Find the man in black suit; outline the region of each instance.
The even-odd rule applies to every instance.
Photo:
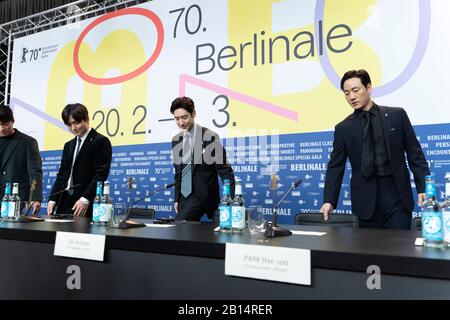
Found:
[[[173,158],[175,170],[175,184],[174,207],[177,214],[176,220],[199,221],[205,212],[211,220],[220,201],[218,178],[230,180],[231,191],[234,195],[234,173],[226,158],[226,153],[217,134],[211,130],[195,123],[196,112],[194,102],[189,97],[179,97],[173,101],[170,110],[173,115],[177,125],[182,131],[173,137],[172,142]]]
[[[4,195],[6,183],[19,183],[19,196],[21,200],[33,202],[34,212],[38,212],[40,208],[42,199],[42,163],[37,142],[35,139],[25,134],[14,128],[14,118],[13,113],[9,106],[0,105],[0,200]]]
[[[51,194],[66,190],[62,193],[50,197],[47,209],[48,215],[52,214],[56,206],[58,214],[72,213],[76,216],[92,216],[92,202],[96,194],[96,186],[98,181],[103,181],[107,180],[111,163],[112,155],[112,147],[108,138],[102,135],[89,126],[89,117],[87,108],[83,104],[76,103],[67,105],[62,112],[62,118],[71,133],[75,135],[75,138],[67,142],[64,146],[60,167],[52,189]]]
[[[341,81],[341,86],[347,101],[355,111],[335,127],[333,147],[327,171],[324,190],[324,203],[321,208],[325,221],[337,203],[347,159],[349,159],[352,168],[351,179],[351,189],[352,211],[359,219],[360,227],[377,228],[406,229],[411,228],[411,213],[415,205],[405,158],[406,153],[409,167],[413,174],[418,195],[418,204],[422,202],[425,196],[425,176],[429,174],[428,165],[407,114],[402,108],[388,107],[376,105],[371,99],[372,86],[369,74],[364,70],[352,70],[345,73]]]

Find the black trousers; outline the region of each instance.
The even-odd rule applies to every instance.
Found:
[[[72,195],[67,191],[65,191],[65,192],[61,194],[61,198],[56,209],[56,214],[73,214],[72,208],[79,199],[79,197],[74,196],[76,195]],[[85,215],[87,217],[92,217],[92,204],[91,202]]]
[[[184,195],[180,195],[178,206],[178,213],[176,217],[176,221],[200,221],[201,217],[205,214],[206,211],[202,204],[199,196],[194,191],[187,197],[182,196]]]
[[[74,205],[76,201],[70,194],[68,191],[66,191],[62,193],[60,197],[61,197],[57,207],[54,213],[59,214],[68,214],[73,213],[71,210]]]
[[[362,228],[376,228],[399,229],[411,229],[411,218],[412,216],[410,211],[406,210],[398,193],[394,181],[393,176],[379,176],[377,179],[377,195],[375,212],[371,220],[365,220],[359,219],[359,226]]]

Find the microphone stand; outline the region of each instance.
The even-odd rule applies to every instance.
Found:
[[[43,221],[45,220],[41,218],[37,216],[36,217],[36,213],[33,207],[34,203],[38,201],[32,201],[33,193],[35,191],[36,185],[36,180],[37,179],[33,178],[31,184],[29,199],[28,203],[29,203],[27,210],[24,215],[19,215],[17,219],[17,222],[34,222]],[[33,208],[33,212],[29,217],[28,215],[30,212],[30,208]]]
[[[284,228],[279,227],[277,222],[278,214],[278,208],[283,201],[290,192],[298,186],[301,182],[299,178],[284,195],[276,205],[274,208],[273,212],[272,221],[270,221],[266,222],[264,236],[267,238],[279,237],[284,236],[288,236],[292,234],[293,233],[289,230]]]
[[[45,220],[36,215],[37,212],[34,212],[34,210],[33,206],[35,202],[42,202],[43,199],[39,199],[41,200],[38,200],[30,201],[29,205],[27,210],[24,215],[20,215],[17,220],[17,222],[34,222],[43,221]],[[68,190],[72,190],[80,186],[81,186],[81,184],[77,184],[67,189],[60,190],[49,195],[47,196],[49,197],[60,194]],[[31,194],[34,190],[35,186],[35,182],[33,179],[32,187],[30,193],[30,200],[31,200]],[[59,218],[57,214],[55,215],[51,215],[51,218]],[[28,214],[32,211],[30,211],[33,207],[33,211],[31,215]]]
[[[145,196],[133,202],[131,206],[128,207],[126,214],[124,218],[119,224],[117,227],[119,229],[125,229],[141,227],[147,226],[143,223],[138,222],[130,220],[129,219],[129,215],[130,217],[131,210],[135,204],[145,199],[154,195],[155,194],[172,187],[176,184],[173,183],[172,184],[166,185],[153,191]]]

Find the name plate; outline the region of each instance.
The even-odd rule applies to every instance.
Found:
[[[310,250],[303,249],[287,248],[228,243],[226,244],[225,267],[225,275],[251,278],[274,281],[306,285],[311,285],[311,257]]]
[[[81,233],[63,232],[57,232],[54,250],[54,255],[59,256],[91,260],[102,261],[104,260],[105,238],[106,239],[105,235],[97,235]]]

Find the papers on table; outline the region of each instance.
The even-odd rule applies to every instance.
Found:
[[[73,222],[76,220],[70,219],[44,219],[45,222],[49,222],[64,223]]]
[[[173,227],[176,225],[164,224],[146,224],[147,227],[164,228],[171,227]]]
[[[303,235],[318,236],[322,236],[326,234],[326,232],[319,232],[307,231],[291,230],[293,235]]]

